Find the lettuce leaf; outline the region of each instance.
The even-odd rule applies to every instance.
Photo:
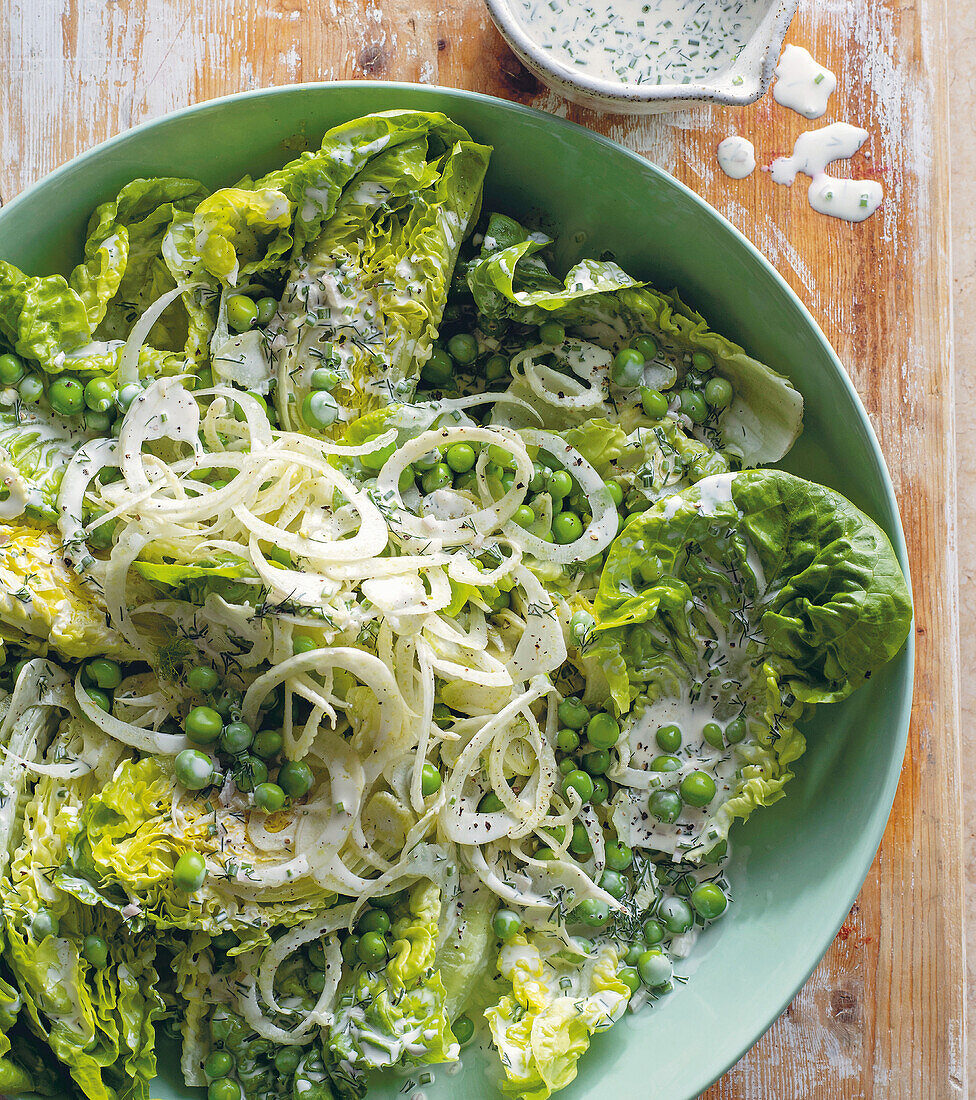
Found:
[[[348,419],[390,403],[411,399],[422,365],[430,355],[446,300],[448,285],[461,243],[477,215],[489,149],[460,139],[443,152],[426,134],[388,145],[374,156],[337,199],[318,239],[295,264],[270,333],[276,360],[276,405],[281,424],[292,430],[321,431],[303,418],[303,401],[311,392],[311,372],[328,361],[342,378],[334,394]]]
[[[292,219],[289,199],[281,191],[271,188],[250,189],[225,188],[202,201],[193,213],[194,243],[203,265],[214,277],[229,286],[236,286],[240,278],[274,267],[290,250],[292,243],[290,228]]]
[[[602,672],[619,711],[634,710],[610,774],[624,784],[613,805],[613,822],[623,842],[700,860],[726,838],[731,821],[779,798],[806,743],[795,726],[808,704],[842,699],[888,661],[905,641],[912,619],[908,590],[891,546],[876,524],[833,491],[775,470],[716,475],[664,500],[628,524],[611,548],[594,605],[596,627],[586,662]],[[684,806],[676,823],[660,823],[645,811],[647,791],[681,778],[681,771],[662,776],[651,767],[654,728],[679,719],[686,737],[681,768],[706,768],[716,778],[717,794],[704,810]],[[708,721],[741,722],[741,736],[724,749],[710,747],[698,733]]]
[[[376,972],[357,966],[341,989],[329,1040],[329,1049],[334,1060],[365,1069],[457,1061],[459,1050],[446,1009],[447,994],[440,974],[434,967],[441,893],[436,885],[424,883],[412,888],[408,913],[395,922],[393,952],[385,970]]]
[[[566,961],[559,950],[566,946],[541,936],[519,934],[502,946],[498,960],[498,972],[511,986],[511,992],[484,1013],[507,1077],[503,1089],[521,1100],[546,1100],[555,1091],[568,1085],[576,1077],[579,1058],[586,1052],[592,1034],[610,1028],[623,1014],[631,993],[616,975],[618,953],[612,945],[602,945],[583,964]]]
[[[82,904],[56,886],[57,869],[62,865],[79,812],[122,749],[76,718],[64,725],[46,759],[84,755],[94,769],[76,778],[39,776],[24,814],[23,840],[12,859],[8,876],[0,880],[0,895],[7,945],[4,956],[22,997],[24,1016],[70,1073],[80,1091],[92,1100],[114,1100],[123,1096],[144,1100],[155,1071],[153,1022],[163,1005],[156,991],[155,942],[150,938],[131,935],[122,919],[114,913]],[[84,953],[84,938],[89,935],[101,936],[107,946],[108,965],[95,968]],[[54,924],[53,933],[37,920],[42,915]]]
[[[786,378],[746,354],[737,344],[709,330],[704,318],[683,303],[676,292],[664,295],[628,275],[612,261],[583,260],[572,268],[561,283],[552,278],[538,253],[552,241],[539,234],[532,234],[507,217],[499,234],[493,233],[491,220],[479,256],[467,267],[467,281],[480,312],[490,317],[505,317],[532,324],[553,317],[578,327],[590,338],[616,349],[632,336],[649,333],[657,342],[662,373],[668,380],[660,388],[680,386],[697,352],[709,357],[713,372],[731,382],[734,396],[730,406],[710,419],[700,430],[713,446],[745,466],[762,465],[782,458],[799,435],[802,425],[802,398]]]

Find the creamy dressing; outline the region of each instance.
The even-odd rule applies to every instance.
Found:
[[[883,189],[878,181],[841,180],[826,174],[826,167],[837,160],[850,159],[863,145],[869,136],[867,130],[845,123],[834,123],[817,130],[804,132],[797,139],[791,156],[777,158],[770,167],[770,174],[775,182],[787,186],[791,186],[799,172],[813,177],[808,192],[810,205],[818,212],[853,222],[863,221],[877,210],[883,198]]]
[[[611,0],[583,2],[576,0],[512,0],[512,10],[529,36],[572,73],[583,73],[621,84],[688,84],[728,70],[748,41],[767,6],[762,0]]]
[[[755,151],[753,143],[747,139],[737,135],[732,135],[723,140],[717,147],[717,158],[720,166],[726,175],[734,179],[743,179],[752,174],[756,166]]]
[[[773,96],[777,103],[812,120],[822,117],[826,111],[829,98],[836,88],[837,81],[835,75],[817,62],[805,48],[787,44],[775,71],[777,80],[773,88]]]

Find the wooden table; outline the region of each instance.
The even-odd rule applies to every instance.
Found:
[[[855,907],[828,955],[787,1011],[742,1061],[706,1095],[712,1100],[829,1100],[867,1097],[941,1100],[965,1096],[957,593],[955,575],[955,484],[950,327],[945,41],[957,29],[939,0],[804,0],[788,40],[806,46],[840,78],[826,121],[847,120],[869,128],[872,139],[852,164],[853,175],[875,175],[885,184],[886,204],[870,221],[854,227],[816,215],[806,202],[804,185],[780,189],[762,172],[735,184],[718,171],[713,147],[734,130],[754,139],[761,164],[789,150],[806,121],[766,100],[748,110],[705,108],[645,121],[587,115],[545,91],[502,45],[479,0],[154,0],[0,0],[0,197],[7,200],[48,171],[109,134],[188,103],[252,87],[321,79],[368,77],[460,86],[520,100],[587,124],[640,151],[705,196],[769,256],[810,309],[845,362],[872,416],[891,468],[909,542],[916,602],[918,657],[914,719],[902,780],[885,840]]]

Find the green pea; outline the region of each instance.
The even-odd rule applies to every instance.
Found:
[[[278,303],[273,297],[267,296],[259,298],[256,302],[256,319],[258,325],[265,326],[274,318],[278,308]]]
[[[723,732],[718,723],[712,722],[707,722],[702,729],[702,735],[704,740],[713,747],[719,749],[723,749],[725,745]]]
[[[618,872],[611,869],[606,869],[601,877],[599,885],[603,889],[618,901],[622,899],[627,893],[629,883],[626,877]]]
[[[723,377],[717,376],[710,379],[706,384],[703,391],[705,400],[712,408],[721,409],[728,407],[732,400],[733,392],[731,384]]]
[[[681,765],[681,761],[675,756],[668,754],[656,756],[650,763],[650,769],[653,771],[666,773],[675,771],[680,769]]]
[[[421,481],[422,488],[425,493],[429,494],[450,485],[452,480],[450,468],[444,463],[438,463],[423,475]]]
[[[701,352],[695,352],[692,356],[692,366],[694,370],[700,373],[707,373],[711,371],[714,365],[712,359],[707,353]]]
[[[122,671],[120,666],[116,661],[106,658],[94,658],[86,663],[84,667],[85,677],[85,682],[104,690],[114,690],[120,686],[122,679]]]
[[[313,370],[310,380],[311,388],[317,391],[332,391],[339,384],[340,378],[339,374],[332,368],[321,367]]]
[[[255,806],[261,811],[269,814],[281,810],[285,804],[286,798],[285,792],[278,784],[270,782],[263,782],[256,785],[253,792]]]
[[[575,791],[585,805],[589,801],[593,793],[593,780],[591,776],[582,770],[573,770],[564,777],[562,785],[563,794],[568,798],[570,789]]]
[[[59,919],[47,909],[41,908],[33,918],[31,924],[32,937],[39,942],[51,936],[57,936],[59,932]]]
[[[112,412],[100,412],[88,410],[85,414],[84,420],[85,426],[89,431],[104,435],[108,432],[114,421],[114,416]]]
[[[674,823],[680,815],[682,807],[681,797],[674,791],[659,790],[652,793],[648,800],[648,809],[651,815],[663,823]]]
[[[237,788],[244,792],[252,792],[268,780],[268,767],[260,758],[250,754],[243,754],[237,758],[232,775]],[[283,786],[279,779],[279,786]]]
[[[602,775],[606,772],[610,765],[610,755],[608,751],[604,749],[597,749],[585,754],[582,759],[584,770],[592,776]]]
[[[478,354],[478,345],[477,340],[472,334],[460,333],[451,337],[448,343],[448,351],[453,360],[462,365],[469,365],[475,362]]]
[[[579,539],[583,532],[583,525],[579,516],[571,512],[562,512],[553,517],[552,530],[554,539],[557,544],[569,544]]]
[[[558,769],[561,775],[565,776],[576,769],[576,761],[570,757],[566,757],[558,763]]]
[[[187,685],[191,691],[199,693],[209,693],[217,688],[219,681],[219,676],[214,668],[207,666],[194,666],[187,675]]]
[[[632,388],[638,385],[643,376],[644,358],[639,351],[632,348],[623,348],[616,354],[611,367],[611,375],[615,383],[624,388]]]
[[[184,729],[189,740],[196,744],[211,744],[218,739],[224,724],[222,717],[215,709],[207,706],[199,706],[193,708],[188,714],[184,724]]]
[[[324,429],[334,424],[338,417],[339,412],[337,400],[327,391],[314,391],[304,398],[302,406],[302,416],[305,422],[313,428]]]
[[[679,393],[679,405],[680,411],[691,419],[694,424],[702,424],[708,417],[708,408],[702,396],[691,389],[682,389]]]
[[[241,692],[235,688],[228,687],[223,690],[220,696],[216,701],[213,709],[217,711],[223,721],[229,720],[232,713],[239,713],[242,700]]]
[[[365,933],[360,937],[357,949],[359,960],[368,967],[376,967],[385,961],[387,957],[387,946],[385,938],[381,933],[373,931]]]
[[[204,1069],[207,1076],[212,1079],[226,1077],[231,1073],[235,1065],[233,1056],[225,1050],[214,1050],[207,1058],[204,1065]]]
[[[590,719],[587,726],[587,738],[591,745],[599,749],[608,749],[614,746],[619,739],[621,731],[619,725],[612,715],[605,712],[599,712]]]
[[[347,965],[351,967],[356,965],[359,961],[358,948],[360,940],[359,935],[351,934],[344,939],[341,949],[342,958]]]
[[[596,804],[602,804],[607,801],[609,794],[609,785],[605,778],[598,776],[593,780],[594,789],[591,798],[591,803]]]
[[[496,912],[492,925],[494,933],[498,938],[504,941],[510,940],[522,930],[522,921],[516,913],[507,909],[500,909]]]
[[[573,753],[579,748],[580,742],[580,737],[576,731],[568,728],[558,730],[556,737],[556,745],[559,750],[566,753]]]
[[[589,717],[589,712],[579,699],[568,697],[560,702],[558,706],[558,718],[561,725],[569,729],[579,731],[587,724]]]
[[[421,781],[421,786],[422,794],[424,798],[428,797],[434,794],[441,788],[442,782],[442,778],[439,770],[434,764],[427,762],[422,766]]]
[[[283,744],[283,739],[280,731],[267,729],[259,732],[256,736],[252,745],[252,753],[264,760],[271,759],[281,751]]]
[[[691,904],[701,917],[706,920],[715,920],[724,913],[728,904],[728,900],[723,890],[716,883],[701,883],[694,888],[690,896]]]
[[[454,1022],[452,1026],[453,1033],[459,1045],[463,1046],[470,1042],[473,1037],[475,1028],[473,1023],[467,1015],[460,1015]]]
[[[553,321],[547,321],[540,325],[538,329],[538,337],[540,342],[552,346],[557,346],[563,343],[566,337],[565,327],[560,323]]]
[[[78,414],[84,408],[84,389],[80,382],[72,378],[60,378],[51,383],[48,393],[48,399],[53,410],[61,415],[70,416]]]
[[[643,982],[650,988],[656,988],[664,985],[671,980],[673,972],[671,961],[658,949],[646,951],[642,954],[638,963],[638,971]]]
[[[368,908],[359,918],[356,924],[356,931],[361,935],[367,932],[377,932],[384,934],[390,931],[391,921],[389,914],[382,909],[376,908]]]
[[[599,928],[605,926],[610,918],[610,909],[607,903],[597,899],[585,899],[576,906],[572,914],[576,921],[590,926]]]
[[[26,404],[34,404],[38,402],[43,394],[44,390],[43,383],[39,377],[28,373],[18,385],[18,391],[22,402]]]
[[[0,354],[0,384],[7,386],[14,386],[23,379],[26,369],[21,359],[12,353]]]
[[[492,791],[484,795],[478,804],[478,812],[485,813],[489,813],[498,812],[504,809],[503,804],[495,793]]]
[[[315,639],[307,635],[301,634],[293,635],[292,643],[292,647],[294,655],[298,655],[310,652],[318,648],[318,644]]]
[[[620,969],[617,973],[617,978],[630,990],[631,994],[636,993],[641,985],[641,978],[638,970],[631,966],[627,966]]]
[[[536,518],[535,514],[531,508],[525,505],[520,505],[516,510],[512,518],[513,522],[523,528],[528,528],[535,522]]]
[[[659,747],[666,753],[672,753],[679,749],[682,743],[682,737],[680,728],[675,725],[671,724],[660,727],[656,733],[656,740]]]
[[[694,923],[694,913],[689,903],[681,897],[665,897],[660,903],[658,909],[658,915],[666,930],[673,934],[682,934],[690,929]]]
[[[127,411],[132,404],[139,398],[143,391],[141,386],[136,383],[128,383],[120,387],[116,395],[116,403],[121,411]]]
[[[506,473],[501,479],[501,487],[504,493],[508,493],[514,487],[515,481],[514,474]]]
[[[624,493],[622,487],[616,482],[611,481],[605,483],[606,488],[610,495],[613,501],[615,506],[619,507],[623,501]]]
[[[90,699],[101,709],[107,713],[111,713],[111,700],[108,694],[96,688],[87,688],[87,693]]]
[[[236,332],[242,332],[250,328],[258,318],[258,310],[256,304],[250,297],[242,294],[228,296],[226,303],[227,325]]]
[[[178,754],[174,761],[174,771],[177,779],[187,790],[202,790],[208,786],[214,781],[215,769],[213,760],[205,754],[196,749],[185,749]]]
[[[633,943],[628,948],[624,957],[624,962],[629,966],[635,966],[640,956],[646,948],[642,943]]]
[[[314,778],[312,771],[308,764],[303,761],[289,761],[284,762],[278,773],[277,782],[288,795],[293,798],[302,797],[310,791],[313,784]]]
[[[658,355],[659,351],[658,343],[653,336],[647,334],[643,334],[633,339],[632,344],[633,348],[640,353],[645,361],[651,361]]]
[[[569,845],[570,850],[575,854],[580,855],[588,855],[592,853],[592,845],[589,836],[585,827],[582,823],[577,821],[573,826],[573,830]]]
[[[657,389],[641,386],[640,390],[642,407],[646,415],[651,419],[660,420],[667,414],[669,407],[668,399]]]
[[[222,750],[231,755],[238,755],[250,747],[254,738],[254,732],[252,728],[242,721],[236,721],[228,724],[224,727],[220,735],[219,742]]]
[[[537,860],[544,861],[548,861],[555,860],[557,857],[553,849],[547,846],[541,846],[535,851],[534,856]]]
[[[739,744],[746,736],[748,731],[745,719],[740,716],[731,721],[727,726],[725,732],[725,737],[729,744]]]
[[[477,457],[475,450],[471,445],[464,443],[458,443],[449,447],[445,454],[445,462],[450,469],[456,473],[465,473],[473,469],[476,463]]]
[[[85,935],[83,943],[83,954],[88,962],[97,969],[104,969],[108,963],[108,947],[105,940],[100,936],[93,934]]]
[[[222,1077],[210,1082],[208,1089],[208,1100],[241,1100],[242,1093],[240,1085],[230,1077]]]
[[[665,937],[665,929],[661,922],[653,918],[649,918],[643,922],[642,929],[642,933],[644,940],[648,946],[654,946],[662,942]]]
[[[453,379],[454,364],[447,352],[440,348],[435,348],[421,369],[421,375],[424,380],[434,386],[441,387],[446,386]]]
[[[707,773],[703,771],[694,771],[682,779],[679,789],[681,797],[686,804],[696,807],[703,807],[713,800],[716,793],[716,786],[713,778]]]
[[[113,407],[115,400],[115,387],[105,378],[93,378],[87,382],[84,388],[84,397],[85,405],[90,409],[97,412],[104,412]]]
[[[572,476],[566,470],[554,470],[546,477],[546,490],[555,501],[561,500],[572,492],[574,484]]]
[[[549,468],[539,463],[535,462],[533,465],[533,473],[530,479],[528,489],[534,493],[539,493],[544,489],[548,477],[551,472]]]
[[[618,841],[609,841],[605,847],[605,857],[607,866],[611,869],[617,871],[622,871],[631,866],[633,859],[633,853],[630,847]]]
[[[202,886],[207,876],[207,870],[204,858],[195,851],[183,852],[177,861],[172,876],[173,885],[178,889],[185,892],[194,892]]]
[[[673,885],[673,889],[678,896],[685,898],[689,898],[695,885],[695,881],[693,877],[689,875],[683,875],[676,880]]]
[[[485,364],[485,377],[488,382],[496,381],[502,378],[509,373],[510,367],[508,359],[503,355],[497,353],[490,356]]]

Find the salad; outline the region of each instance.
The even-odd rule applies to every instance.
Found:
[[[148,1097],[161,1045],[177,1042],[183,1079],[216,1100],[345,1100],[366,1095],[374,1072],[395,1068],[422,1085],[475,1041],[494,1051],[500,1089],[523,1100],[542,1100],[572,1080],[594,1034],[669,994],[697,937],[730,910],[729,828],[782,797],[806,745],[800,726],[816,705],[842,700],[898,652],[911,626],[909,591],[885,533],[837,492],[772,468],[801,432],[802,397],[787,380],[717,333],[675,293],[662,294],[604,258],[553,272],[545,235],[481,204],[490,151],[443,114],[395,111],[350,121],[280,170],[212,192],[188,178],[135,179],[93,212],[81,262],[67,275],[31,275],[0,261],[0,1090],[105,1100]]]

